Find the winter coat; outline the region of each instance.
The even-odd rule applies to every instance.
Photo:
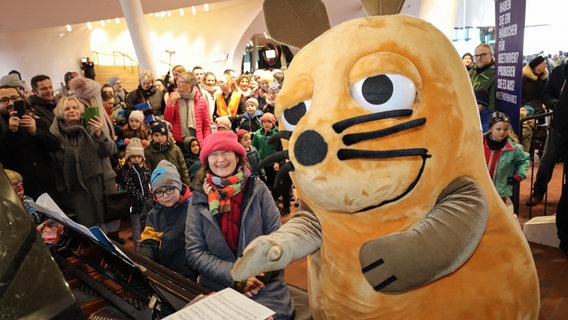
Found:
[[[236,255],[230,248],[224,238],[217,219],[211,215],[206,195],[202,190],[202,181],[194,181],[193,188],[194,192],[190,202],[187,216],[185,233],[186,239],[186,255],[189,265],[200,274],[200,283],[216,292],[232,285],[231,270],[238,256],[242,255],[244,248],[253,240],[259,236],[269,234],[277,230],[281,224],[280,215],[270,192],[264,183],[256,177],[249,177],[245,185],[243,198],[241,206],[241,219],[238,244]],[[265,288],[251,299],[275,311],[277,317],[289,318],[292,314],[294,305],[283,277],[284,271],[279,270],[265,273]]]
[[[61,148],[55,154],[57,167],[56,174],[57,189],[64,195],[70,210],[77,215],[78,222],[88,227],[104,224],[104,192],[116,193],[115,174],[110,163],[109,157],[113,156],[117,151],[114,141],[103,132],[99,138],[81,125],[67,126],[61,119],[56,119],[49,130],[59,139]]]
[[[200,144],[202,144],[204,138],[211,133],[210,114],[208,108],[208,104],[198,88],[194,85],[193,92],[195,92],[194,99],[194,114],[196,130],[196,137]],[[184,138],[182,135],[180,116],[178,104],[179,99],[172,105],[167,104],[164,113],[164,119],[172,124],[172,134],[177,143],[183,143]]]
[[[59,150],[60,143],[57,137],[52,134],[49,131],[39,128],[36,123],[36,135],[32,136],[26,128],[20,128],[15,132],[8,130],[0,136],[0,161],[4,168],[14,170],[22,175],[24,183],[25,194],[36,200],[41,194],[48,192],[53,199],[57,196],[51,153]],[[2,121],[5,116],[1,115]]]
[[[117,180],[121,189],[125,190],[129,193],[129,197],[131,201],[131,214],[141,214],[145,206],[145,202],[151,197],[151,171],[147,167],[134,164],[131,167],[129,164],[125,164],[119,171],[117,175]]]
[[[495,66],[493,61],[490,65],[480,69],[476,69],[476,70],[471,76],[471,80],[473,89],[481,88],[485,88],[489,93],[489,100],[488,109],[494,112],[495,102],[495,88],[494,84],[495,76]]]
[[[542,106],[541,98],[544,94],[544,89],[547,82],[548,72],[545,68],[543,75],[536,75],[527,63],[522,69],[522,87],[521,106],[526,104],[530,105],[533,109],[535,114],[539,114],[545,111]]]
[[[191,194],[188,187],[184,185],[182,188],[180,201],[172,207],[165,207],[157,203],[155,203],[153,208],[147,213],[147,218],[145,227],[141,236],[140,249],[139,253],[188,278],[196,281],[196,274],[189,266],[185,257],[185,237],[184,233],[188,204]]]
[[[255,110],[257,111],[251,116],[246,112],[242,114],[242,118],[239,120],[238,124],[238,128],[240,129],[244,129],[250,132],[255,132],[261,128],[262,128],[262,123],[261,118],[263,114],[263,112],[259,110]]]
[[[134,110],[134,105],[136,105],[147,101],[150,105],[151,110],[154,116],[158,116],[163,114],[165,103],[163,97],[163,92],[160,90],[158,90],[152,85],[149,90],[145,90],[140,86],[135,90],[128,94],[125,100],[125,108],[127,111],[126,118],[127,120],[131,111]]]
[[[40,117],[36,121],[36,125],[40,126],[44,128],[49,128],[54,120],[54,116],[53,109],[55,108],[56,104],[55,100],[51,101],[47,101],[43,99],[36,95],[32,95],[28,98],[28,102],[37,117]]]
[[[524,147],[508,138],[504,148],[500,153],[493,173],[490,172],[494,184],[497,191],[501,197],[512,197],[512,186],[510,178],[514,178],[518,175],[517,179],[523,180],[527,178],[529,163],[529,154],[522,149]],[[484,136],[484,149],[486,161],[489,165],[492,157],[496,155],[496,151],[491,150],[488,146],[485,138],[487,135]]]
[[[150,142],[148,146],[144,151],[147,164],[150,166],[150,170],[153,171],[161,160],[167,160],[176,166],[180,175],[181,179],[184,184],[189,185],[190,183],[189,175],[187,166],[181,150],[176,144],[171,141],[170,140],[171,146],[169,149],[164,152],[159,151],[154,142]]]
[[[272,128],[269,132],[265,132],[263,127],[255,132],[252,138],[252,145],[256,148],[261,159],[263,159],[272,154],[278,150],[276,145],[269,143],[270,137],[277,132],[278,132],[278,128]]]

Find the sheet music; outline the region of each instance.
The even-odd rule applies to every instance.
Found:
[[[163,319],[165,320],[264,320],[275,314],[272,310],[260,304],[231,288],[227,288],[213,294],[209,295],[202,299],[185,307],[179,311]]]

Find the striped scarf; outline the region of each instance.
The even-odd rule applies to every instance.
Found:
[[[237,174],[223,178],[218,177],[208,173],[203,185],[203,189],[208,196],[209,208],[212,216],[215,216],[219,213],[224,213],[230,211],[231,207],[231,203],[230,198],[242,191],[245,180],[252,174],[248,168],[244,168],[239,170]]]

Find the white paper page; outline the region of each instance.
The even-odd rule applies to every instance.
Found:
[[[202,299],[165,318],[168,320],[263,320],[275,315],[273,311],[247,297],[231,288],[226,288]]]

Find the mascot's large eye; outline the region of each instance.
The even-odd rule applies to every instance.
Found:
[[[285,110],[282,115],[281,120],[286,130],[293,131],[296,126],[302,117],[306,114],[309,109],[311,105],[311,100],[305,100],[292,107]]]
[[[350,93],[353,99],[362,107],[372,112],[378,112],[401,109],[410,109],[415,100],[416,90],[414,82],[404,76],[396,74],[383,74],[365,78],[358,81],[350,88]]]

